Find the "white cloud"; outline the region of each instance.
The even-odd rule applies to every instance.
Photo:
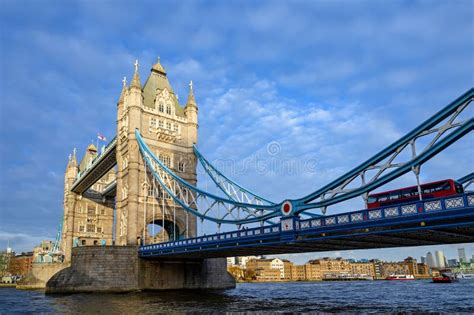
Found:
[[[13,233],[5,231],[0,231],[0,243],[2,248],[0,250],[4,250],[8,245],[17,253],[21,252],[32,251],[33,247],[37,246],[44,240],[53,240],[51,236],[41,235],[34,235],[23,233]]]

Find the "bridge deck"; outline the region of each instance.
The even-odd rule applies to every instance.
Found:
[[[343,250],[415,246],[474,242],[474,192],[454,197],[435,199],[414,203],[369,210],[365,210],[300,221],[297,217],[283,217],[279,224],[246,230],[235,231],[164,243],[142,246],[138,252],[142,258],[161,260],[188,259],[257,255]]]

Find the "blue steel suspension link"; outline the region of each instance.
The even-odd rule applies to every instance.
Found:
[[[357,175],[371,166],[387,158],[403,145],[408,145],[408,143],[424,132],[435,126],[446,118],[455,113],[458,108],[465,103],[472,101],[474,94],[474,88],[471,88],[466,92],[448,105],[407,134],[371,158],[335,180],[312,193],[295,201],[298,204],[303,204],[308,203],[332,189],[344,184],[348,180]]]
[[[371,191],[411,171],[412,167],[415,167],[421,165],[455,142],[473,130],[474,130],[474,118],[471,118],[460,127],[448,135],[430,148],[419,155],[413,160],[386,175],[379,178],[379,179],[359,188],[355,189],[349,193],[318,202],[305,204],[297,201],[295,202],[296,208],[295,213],[299,213],[307,209],[319,208],[328,206],[334,204],[359,196],[364,193]]]
[[[148,147],[141,136],[137,128],[135,134],[141,152],[145,159],[147,165],[151,171],[154,177],[172,198],[177,203],[187,211],[201,218],[217,223],[234,224],[238,225],[263,221],[280,216],[280,209],[279,205],[260,205],[238,202],[226,199],[204,191],[185,181],[177,175],[155,156]],[[237,220],[224,220],[202,214],[194,209],[186,205],[183,201],[176,197],[174,192],[171,191],[152,167],[150,158],[159,165],[159,167],[175,180],[188,189],[196,193],[225,204],[229,204],[236,207],[254,209],[257,211],[265,210],[270,212],[259,217]]]

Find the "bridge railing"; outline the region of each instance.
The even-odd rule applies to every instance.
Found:
[[[441,198],[431,199],[372,209],[367,209],[332,215],[314,219],[300,220],[296,220],[294,225],[288,225],[288,221],[293,221],[293,217],[282,217],[280,223],[261,227],[240,230],[202,236],[180,240],[142,246],[139,252],[147,252],[156,250],[165,252],[187,246],[204,244],[207,245],[227,241],[245,240],[247,238],[264,237],[279,234],[286,231],[292,230],[321,229],[329,227],[380,221],[386,219],[405,218],[415,216],[421,214],[444,212],[461,208],[470,207],[474,207],[474,192],[469,192],[464,194]]]

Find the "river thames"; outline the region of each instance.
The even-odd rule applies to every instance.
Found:
[[[304,282],[282,283],[239,283],[236,289],[217,291],[188,291],[142,292],[123,294],[98,294],[46,295],[41,291],[20,291],[10,288],[0,289],[0,314],[23,313],[49,313],[76,314],[80,313],[123,314],[153,313],[170,314],[236,313],[240,312],[251,313],[333,313],[337,312],[350,313],[451,313],[474,313],[474,281],[462,281],[450,284],[433,284],[428,280],[420,281],[363,281],[341,282]]]

